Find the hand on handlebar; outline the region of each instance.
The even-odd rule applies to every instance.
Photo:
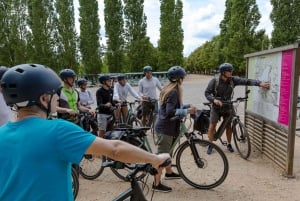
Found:
[[[68,109],[70,108],[66,109],[66,113],[70,114],[70,115],[74,116],[78,113],[72,109]]]
[[[195,106],[192,106],[187,109],[188,113],[193,115],[194,114],[196,113],[197,109]]]
[[[214,99],[213,103],[216,105],[221,107],[222,105],[222,101],[218,100],[219,99]]]

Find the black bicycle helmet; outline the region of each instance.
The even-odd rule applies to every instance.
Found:
[[[49,68],[45,66],[38,64],[22,64],[13,67],[7,70],[7,71],[3,76],[1,82],[2,92],[5,100],[8,105],[16,104],[19,106],[21,105],[17,103],[22,103],[22,107],[38,104],[38,101],[41,95],[46,94],[55,94],[59,90],[61,86],[61,82],[59,78],[55,72]]]
[[[77,83],[79,87],[85,84],[87,84],[87,80],[85,78],[82,78],[78,79]]]
[[[152,71],[152,67],[150,66],[145,66],[143,69],[144,73],[147,72],[148,72]]]
[[[220,65],[219,68],[219,72],[222,73],[226,71],[233,71],[233,67],[232,64],[228,63],[224,63]]]
[[[178,66],[174,66],[170,68],[167,73],[167,76],[171,83],[172,82],[177,82],[180,78],[184,78],[186,76],[186,72],[185,71],[182,67]]]
[[[117,79],[118,81],[126,79],[126,76],[123,74],[119,75],[118,74]]]
[[[8,68],[4,66],[0,66],[0,81],[3,75],[8,69]]]
[[[64,69],[60,71],[59,75],[62,80],[63,80],[69,77],[76,77],[76,73],[71,69]]]
[[[105,81],[112,79],[110,75],[101,75],[99,78],[99,82],[102,84],[104,84]]]

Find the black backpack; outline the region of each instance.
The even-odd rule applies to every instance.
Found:
[[[194,122],[194,130],[196,130],[203,134],[207,133],[208,131],[209,126],[210,110],[197,110],[195,115]]]

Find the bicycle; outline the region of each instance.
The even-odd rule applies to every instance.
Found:
[[[152,152],[151,148],[148,142],[146,144],[143,137],[146,136],[146,131],[150,129],[147,127],[123,127],[125,128],[119,127],[121,128],[115,128],[112,130],[106,132],[104,138],[109,139],[113,139],[122,140],[139,147],[145,150]],[[112,160],[104,156],[94,156],[88,157],[88,155],[84,155],[84,157],[80,163],[81,171],[81,175],[85,178],[91,180],[95,179],[101,175],[105,167],[107,162],[111,162]],[[135,168],[136,164],[126,164],[119,162],[117,166],[110,168],[113,173],[119,178],[127,182],[126,176],[129,171]],[[139,176],[143,178],[143,175]]]
[[[119,120],[118,119],[115,123],[115,127],[132,127],[140,126],[142,125],[140,120],[137,118],[136,113],[134,107],[136,105],[134,104],[139,102],[140,101],[136,100],[131,102],[129,101],[127,101],[122,104],[126,105],[124,104],[128,105],[128,110],[125,119],[123,119],[123,115],[121,113],[121,107],[124,105],[118,105],[116,109],[119,110],[120,115]]]
[[[127,200],[134,201],[147,201],[144,194],[142,189],[144,188],[144,186],[141,188],[139,182],[143,184],[143,185],[147,182],[142,181],[141,179],[136,176],[139,172],[150,173],[148,174],[154,175],[157,173],[156,169],[150,164],[139,164],[135,166],[135,167],[132,171],[128,173],[126,177],[129,182],[130,180],[131,186],[129,188],[117,196],[113,201],[122,201],[128,198],[130,198]],[[164,163],[160,165],[160,167],[164,167],[168,166],[171,162],[171,160],[167,159]],[[106,167],[110,167],[114,168],[115,164],[114,160],[113,162],[107,164]]]
[[[149,127],[134,127],[130,128],[116,128],[110,133],[106,133],[106,137],[104,138],[111,139],[118,139],[129,143],[140,148],[152,153],[152,150],[146,135],[147,130],[149,130]],[[111,170],[116,176],[122,180],[127,181],[126,175],[127,175],[129,171],[135,168],[136,164],[126,164],[119,162],[119,166],[114,168],[111,168]],[[141,174],[138,178],[142,178],[146,175]],[[111,161],[111,159],[107,158],[104,159],[107,161]],[[105,162],[104,160],[103,165]]]
[[[171,119],[180,121],[180,130],[179,135],[176,139],[171,148],[170,153],[174,153],[173,156],[177,160],[175,165],[181,178],[188,184],[196,188],[201,189],[211,189],[216,187],[223,183],[226,178],[228,174],[229,166],[228,160],[225,154],[220,147],[215,144],[203,139],[198,138],[194,131],[189,132],[186,126],[184,121],[186,117],[176,116]],[[212,146],[215,151],[215,153],[211,155],[207,155],[206,152],[208,146]],[[178,143],[182,136],[185,136],[186,140],[182,143]],[[178,146],[175,150],[175,148],[178,144]]]
[[[188,184],[196,188],[201,189],[210,189],[216,187],[222,183],[226,178],[228,173],[229,167],[228,161],[226,156],[222,150],[215,144],[205,140],[198,138],[194,132],[189,132],[189,131],[185,124],[186,117],[176,116],[171,119],[180,121],[180,130],[179,135],[176,139],[171,148],[170,154],[176,159],[176,164],[172,165],[177,167],[178,172],[184,181]],[[216,150],[214,154],[208,156],[206,153],[208,146],[212,146]],[[140,139],[138,146],[143,147],[148,147],[144,140]],[[185,135],[186,139],[183,143],[179,143],[180,140]],[[148,136],[142,136],[142,138],[146,138]]]
[[[237,109],[240,103],[242,102],[246,102],[248,99],[248,94],[250,93],[250,89],[246,91],[246,96],[244,97],[239,97],[232,101],[222,101],[222,104],[225,105],[229,106],[233,111],[229,117],[222,121],[221,125],[217,129],[214,134],[214,141],[216,141],[219,139],[222,145],[226,146],[227,142],[222,140],[222,136],[225,130],[226,130],[226,126],[230,123],[232,128],[233,137],[236,148],[239,154],[243,159],[247,159],[250,155],[251,151],[251,147],[250,138],[246,128],[243,123],[242,123],[238,114],[237,113]],[[203,103],[204,105],[209,107],[208,113],[209,115],[212,105],[213,104],[205,102],[207,103]],[[206,133],[200,131],[199,134],[202,135]],[[207,132],[208,127],[208,125],[206,130]]]

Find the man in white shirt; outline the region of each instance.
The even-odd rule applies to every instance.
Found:
[[[157,88],[161,91],[162,90],[162,86],[158,78],[152,76],[152,67],[150,66],[145,66],[143,69],[145,76],[139,81],[138,86],[138,90],[139,94],[145,101],[143,101],[142,108],[142,117],[141,122],[142,120],[142,125],[146,125],[146,117],[148,113],[152,110],[152,111],[157,113],[158,109],[158,102],[152,103],[153,102],[148,100],[157,100],[156,88]]]
[[[128,111],[127,100],[128,93],[129,93],[136,99],[141,101],[142,99],[129,83],[127,82],[126,77],[124,74],[117,76],[117,78],[118,82],[114,85],[113,100],[121,105],[121,110],[116,110],[116,119],[119,119],[120,117],[120,113],[121,111],[122,115],[124,121],[126,120],[126,116]]]
[[[1,126],[7,122],[11,117],[11,111],[10,107],[8,107],[3,97],[2,90],[1,86],[0,89],[0,126]],[[2,78],[2,77],[4,73],[8,70],[8,68],[4,66],[0,66],[0,83]]]

